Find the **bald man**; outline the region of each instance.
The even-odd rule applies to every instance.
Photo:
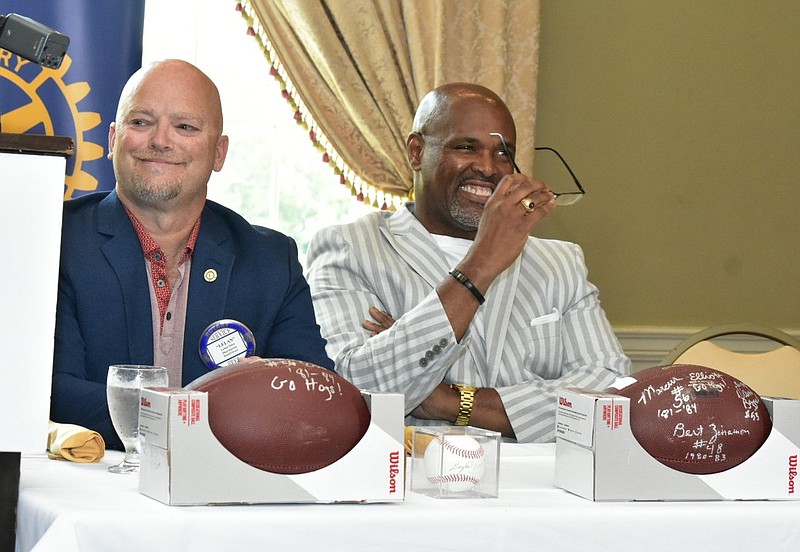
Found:
[[[234,212],[206,199],[209,176],[223,167],[228,147],[228,137],[223,134],[223,117],[218,89],[204,73],[186,61],[168,60],[145,67],[132,76],[121,94],[115,121],[109,127],[109,154],[116,176],[116,189],[65,202],[56,324],[51,419],[57,422],[78,424],[100,432],[110,448],[123,448],[111,423],[106,400],[106,376],[110,364],[154,364],[168,367],[171,385],[182,387],[210,370],[200,355],[199,342],[206,327],[223,319],[241,322],[254,333],[256,356],[299,359],[332,369],[314,314],[308,286],[301,272],[295,241],[275,231],[253,226]]]
[[[420,425],[449,423],[487,428],[522,442],[553,441],[557,389],[574,386],[602,389],[631,368],[600,306],[597,288],[589,282],[581,248],[574,244],[530,237],[537,224],[555,210],[554,196],[545,183],[515,172],[507,151],[513,152],[517,134],[513,118],[503,101],[490,89],[467,83],[450,83],[428,93],[419,106],[405,147],[414,176],[415,201],[404,204],[396,213],[374,212],[350,224],[323,229],[313,238],[308,255],[310,284],[318,320],[337,370],[357,386],[373,391],[405,393],[407,424]],[[507,150],[496,133],[503,135]]]

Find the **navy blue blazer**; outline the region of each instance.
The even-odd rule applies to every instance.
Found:
[[[152,364],[154,359],[152,321],[148,277],[139,239],[115,192],[103,192],[64,202],[64,207],[55,337],[53,385],[51,399],[51,419],[57,422],[77,424],[100,432],[109,447],[122,448],[108,413],[105,384],[109,364]],[[333,369],[317,324],[307,282],[303,276],[294,240],[274,230],[253,226],[236,213],[211,201],[206,202],[191,264],[183,355],[183,386],[210,371],[199,356],[199,337],[209,324],[222,319],[235,319],[247,325],[255,335],[257,357],[298,359]],[[218,276],[211,282],[205,281],[203,273],[213,268]]]

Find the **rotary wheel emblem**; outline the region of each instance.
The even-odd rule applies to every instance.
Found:
[[[43,68],[28,82],[18,74],[18,69],[29,62],[19,62],[6,65],[0,62],[0,78],[4,78],[23,91],[28,100],[1,115],[3,132],[25,133],[41,125],[47,135],[72,135],[75,140],[74,168],[71,173],[66,175],[64,199],[70,199],[75,191],[92,191],[97,189],[98,182],[96,178],[83,170],[84,163],[102,158],[104,151],[103,146],[85,140],[83,136],[85,132],[97,127],[101,121],[101,115],[96,112],[80,112],[77,106],[92,90],[88,82],[79,82],[67,85],[63,79],[73,61],[66,55],[60,68],[56,70]],[[74,126],[74,134],[60,130],[56,134],[53,121],[45,104],[39,96],[39,90],[44,86],[56,86],[69,108]]]

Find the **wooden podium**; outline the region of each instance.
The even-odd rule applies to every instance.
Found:
[[[0,426],[0,551],[13,551],[15,546],[16,511],[19,489],[21,454],[45,454],[49,410],[62,212],[66,159],[74,153],[73,140],[67,137],[0,133],[0,192],[3,196],[3,212],[0,218],[0,241],[4,255],[5,269],[0,271]]]

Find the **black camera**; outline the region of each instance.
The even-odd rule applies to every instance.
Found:
[[[70,42],[69,37],[26,17],[11,13],[6,16],[0,15],[0,47],[47,68],[56,69],[60,67]]]

